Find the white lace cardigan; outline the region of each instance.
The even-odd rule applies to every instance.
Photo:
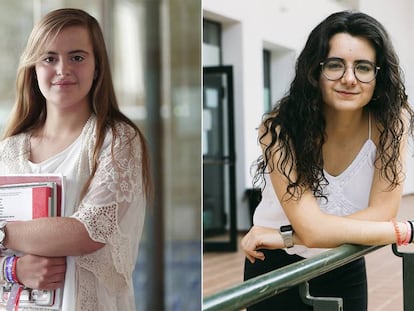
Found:
[[[0,142],[0,174],[31,173],[62,173],[65,177],[65,216],[75,217],[83,223],[92,239],[106,244],[103,248],[91,254],[77,257],[68,257],[62,311],[83,310],[122,311],[135,310],[135,306],[132,275],[138,253],[138,245],[142,234],[145,212],[145,203],[142,179],[141,154],[141,144],[138,136],[129,142],[133,129],[121,123],[117,127],[120,138],[116,140],[113,157],[111,151],[112,133],[107,131],[103,147],[99,155],[99,164],[95,175],[85,197],[79,202],[80,191],[91,173],[93,148],[96,140],[95,131],[96,118],[93,114],[86,124],[79,138],[64,151],[40,164],[34,164],[29,161],[30,145],[30,137],[28,133],[17,135]],[[28,308],[18,308],[24,311]]]

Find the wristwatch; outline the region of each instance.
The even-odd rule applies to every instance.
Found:
[[[3,220],[0,220],[0,250],[3,250],[7,248],[3,245],[6,236],[5,231],[5,226],[7,225],[7,221]]]
[[[294,246],[293,239],[293,229],[291,225],[284,225],[280,227],[280,233],[284,242],[284,244],[286,248],[290,248]]]

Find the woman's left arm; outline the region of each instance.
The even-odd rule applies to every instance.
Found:
[[[5,228],[6,236],[4,243],[4,247],[27,254],[31,254],[39,256],[53,257],[68,256],[77,256],[83,254],[92,252],[102,247],[104,244],[96,242],[89,238],[88,232],[83,224],[75,218],[65,217],[55,217],[53,218],[41,218],[29,221],[13,222],[8,223]]]
[[[30,221],[9,223],[6,227],[6,235],[5,246],[14,250],[40,256],[76,256],[88,254],[100,249],[108,242],[110,238],[120,234],[119,224],[124,215],[131,210],[134,218],[139,218],[136,231],[141,229],[143,214],[142,191],[140,157],[140,141],[138,137],[129,140],[128,134],[118,137],[112,153],[110,140],[100,153],[97,171],[86,194],[81,203],[78,211],[71,217],[42,218]]]
[[[374,221],[389,221],[396,217],[400,205],[404,183],[403,180],[405,169],[405,164],[407,149],[408,133],[405,133],[400,144],[400,158],[397,165],[401,165],[400,183],[390,191],[390,182],[383,177],[379,169],[375,169],[369,200],[368,207],[357,212],[343,217],[352,219]],[[247,258],[253,263],[256,259],[265,260],[264,256],[260,249],[280,249],[285,247],[278,228],[273,228],[253,226],[241,241],[241,245],[245,252]],[[293,235],[294,243],[300,245],[304,244],[297,235]],[[404,119],[406,127],[408,129],[408,119]]]

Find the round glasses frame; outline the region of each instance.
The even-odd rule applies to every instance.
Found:
[[[331,81],[336,81],[342,79],[346,72],[347,68],[343,59],[337,58],[329,58],[324,61],[320,62],[321,70],[322,73],[325,78]],[[381,68],[378,66],[376,66],[376,64],[367,60],[363,60],[361,61],[357,61],[352,68],[353,69],[353,73],[355,77],[359,82],[364,83],[368,83],[372,82],[376,77],[379,69]],[[368,80],[361,80],[361,78],[357,76],[359,75],[356,70],[360,64],[371,65],[374,71],[374,74],[372,78]],[[332,78],[331,76],[327,75],[325,66],[330,63],[336,63],[334,62],[343,64],[343,72],[336,78]]]

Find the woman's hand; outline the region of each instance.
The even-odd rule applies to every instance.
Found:
[[[63,286],[66,269],[66,257],[44,257],[27,254],[29,255],[24,255],[18,259],[16,266],[16,272],[18,280],[23,284],[28,287],[36,289],[50,290],[59,288]]]
[[[279,232],[279,230],[271,228],[257,226],[253,226],[246,235],[242,238],[241,245],[245,253],[248,260],[252,263],[254,263],[256,259],[263,260],[265,259],[264,253],[257,250],[262,249],[279,249],[284,247],[283,240]]]

